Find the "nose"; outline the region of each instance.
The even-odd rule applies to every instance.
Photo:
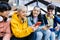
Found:
[[[51,11],[50,14],[52,13]]]
[[[35,11],[35,15],[37,12],[38,11]]]
[[[28,13],[23,13],[26,15]]]

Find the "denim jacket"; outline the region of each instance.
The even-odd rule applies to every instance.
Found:
[[[50,31],[54,30],[55,32],[55,29],[54,29],[57,25],[58,22],[60,25],[60,18],[56,15],[54,15],[54,19],[52,20],[54,20],[53,25],[53,29]],[[44,24],[47,25],[45,24],[49,24],[48,23],[47,19],[45,15],[43,15]]]
[[[33,18],[32,17],[28,17],[28,25],[31,26],[34,24],[35,24]],[[42,21],[42,23],[39,27],[38,29],[40,30],[41,29],[44,27],[44,23]]]

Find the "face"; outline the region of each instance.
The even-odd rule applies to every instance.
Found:
[[[40,12],[40,8],[36,7],[33,9],[33,16],[36,17],[38,16]]]
[[[8,17],[9,11],[3,11],[5,12],[1,12],[3,13],[2,16],[7,17]]]
[[[3,11],[5,12],[0,12],[1,18],[0,16],[0,21],[6,21],[9,13],[9,11]]]
[[[18,13],[21,18],[25,18],[26,16],[27,10],[25,9],[23,9],[18,12]]]
[[[48,10],[48,14],[51,15],[53,14],[53,10]]]

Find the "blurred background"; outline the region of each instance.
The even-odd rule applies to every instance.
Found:
[[[13,11],[15,9],[20,5],[24,5],[27,6],[28,10],[27,15],[29,15],[31,10],[34,8],[32,7],[39,6],[41,9],[41,13],[44,14],[46,13],[47,9],[47,5],[49,4],[53,4],[55,7],[54,14],[60,16],[60,0],[0,0],[1,1],[5,1],[9,3],[11,6]]]

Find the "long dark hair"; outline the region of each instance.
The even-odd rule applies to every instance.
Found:
[[[0,12],[8,11],[11,10],[11,6],[7,2],[0,2]],[[5,22],[7,21],[7,17],[4,17],[2,16],[4,19]],[[3,13],[2,13],[3,14]],[[1,16],[1,15],[0,16]]]
[[[42,19],[41,10],[38,16],[38,21],[42,22]],[[35,18],[33,16],[33,12],[31,10],[31,14],[29,16],[33,18]],[[34,8],[37,7],[36,5]],[[38,8],[40,8],[39,6]]]
[[[1,2],[0,0],[0,12],[8,11],[11,10],[11,6],[6,2]]]

